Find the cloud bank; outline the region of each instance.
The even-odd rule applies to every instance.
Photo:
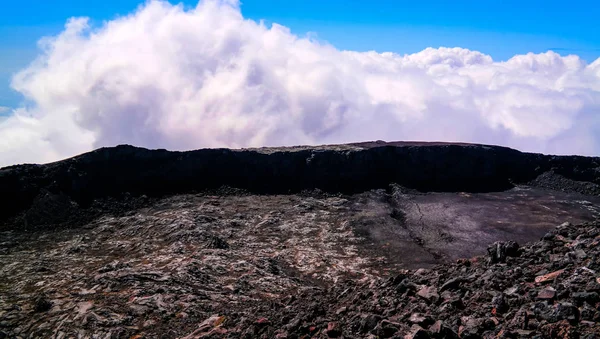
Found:
[[[560,154],[600,155],[600,59],[588,64],[575,55],[563,57],[555,53],[517,55],[507,61],[497,63],[487,54],[460,48],[429,48],[411,55],[387,53],[342,51],[313,39],[295,36],[285,27],[275,24],[270,27],[244,18],[236,0],[204,0],[194,10],[159,1],[147,2],[130,15],[106,22],[101,27],[91,28],[86,18],[71,18],[60,35],[40,41],[40,54],[36,61],[13,78],[12,87],[27,97],[27,105],[14,111],[12,116],[0,121],[0,166],[26,162],[49,162],[101,147],[125,143],[152,148],[183,150],[207,147],[242,147],[334,143],[370,140],[429,140],[473,142],[504,145],[526,151]]]

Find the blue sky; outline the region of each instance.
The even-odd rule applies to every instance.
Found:
[[[263,19],[268,23],[276,22],[291,28],[292,32],[303,36],[306,32],[316,33],[319,39],[327,41],[340,49],[364,51],[369,50],[397,52],[401,54],[417,52],[427,47],[463,47],[489,54],[496,60],[505,60],[516,54],[531,52],[539,53],[552,49],[562,54],[576,54],[588,61],[593,61],[600,56],[600,24],[600,3],[596,1],[467,1],[453,2],[442,0],[432,0],[424,2],[391,0],[373,1],[331,0],[289,0],[283,1],[247,0],[242,2],[242,12],[246,18],[258,20]],[[20,96],[9,88],[11,75],[31,62],[37,52],[36,43],[41,36],[59,34],[67,18],[75,16],[88,16],[96,23],[132,12],[140,2],[135,0],[31,0],[26,2],[4,2],[0,14],[0,106],[16,107],[21,100]],[[182,1],[186,6],[194,6],[196,1]]]

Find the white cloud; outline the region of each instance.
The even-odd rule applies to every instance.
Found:
[[[441,140],[500,144],[524,150],[551,153],[600,154],[600,59],[588,65],[576,56],[563,57],[554,53],[518,55],[505,62],[496,62],[488,55],[460,48],[430,48],[418,53],[404,56],[388,53],[340,51],[330,45],[292,35],[287,28],[277,25],[270,27],[243,18],[236,1],[205,0],[192,10],[158,1],[149,2],[130,15],[113,20],[96,29],[89,27],[86,18],[70,19],[61,35],[41,41],[42,52],[36,61],[14,77],[12,86],[29,100],[29,105],[0,123],[0,165],[27,162],[48,162],[103,146],[125,143],[147,147],[183,150],[205,147],[239,147],[346,142],[381,139],[392,140]]]
[[[1,106],[0,107],[0,114],[8,112],[10,109],[9,107]]]

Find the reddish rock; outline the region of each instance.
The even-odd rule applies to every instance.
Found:
[[[335,322],[329,322],[327,326],[327,328],[326,333],[329,338],[336,338],[340,336],[341,335],[341,331],[338,324]]]
[[[423,286],[417,293],[418,296],[426,300],[431,303],[432,303],[436,302],[439,298],[439,294],[437,293],[437,289],[433,286]]]
[[[266,317],[263,317],[259,318],[256,322],[256,324],[263,326],[267,325],[271,324],[270,323],[269,319],[265,318]]]
[[[555,298],[556,294],[556,290],[552,287],[548,287],[539,291],[537,295],[537,298],[543,300],[551,300]]]
[[[559,322],[551,324],[546,325],[541,328],[541,332],[544,338],[549,338],[570,339],[579,339],[579,334],[575,328],[569,324],[569,322],[565,320]]]
[[[554,280],[556,278],[561,275],[564,271],[564,269],[562,269],[551,273],[539,276],[535,278],[535,282],[538,283],[542,283]]]

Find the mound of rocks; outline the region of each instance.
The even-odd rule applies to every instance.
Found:
[[[597,222],[578,225],[563,224],[537,242],[521,247],[514,242],[496,243],[490,246],[488,256],[457,260],[455,264],[404,272],[389,278],[363,282],[347,281],[325,289],[309,291],[283,299],[278,304],[270,306],[261,305],[252,312],[256,316],[240,323],[238,319],[226,319],[218,325],[223,337],[302,338],[528,338],[600,338],[600,229]]]

